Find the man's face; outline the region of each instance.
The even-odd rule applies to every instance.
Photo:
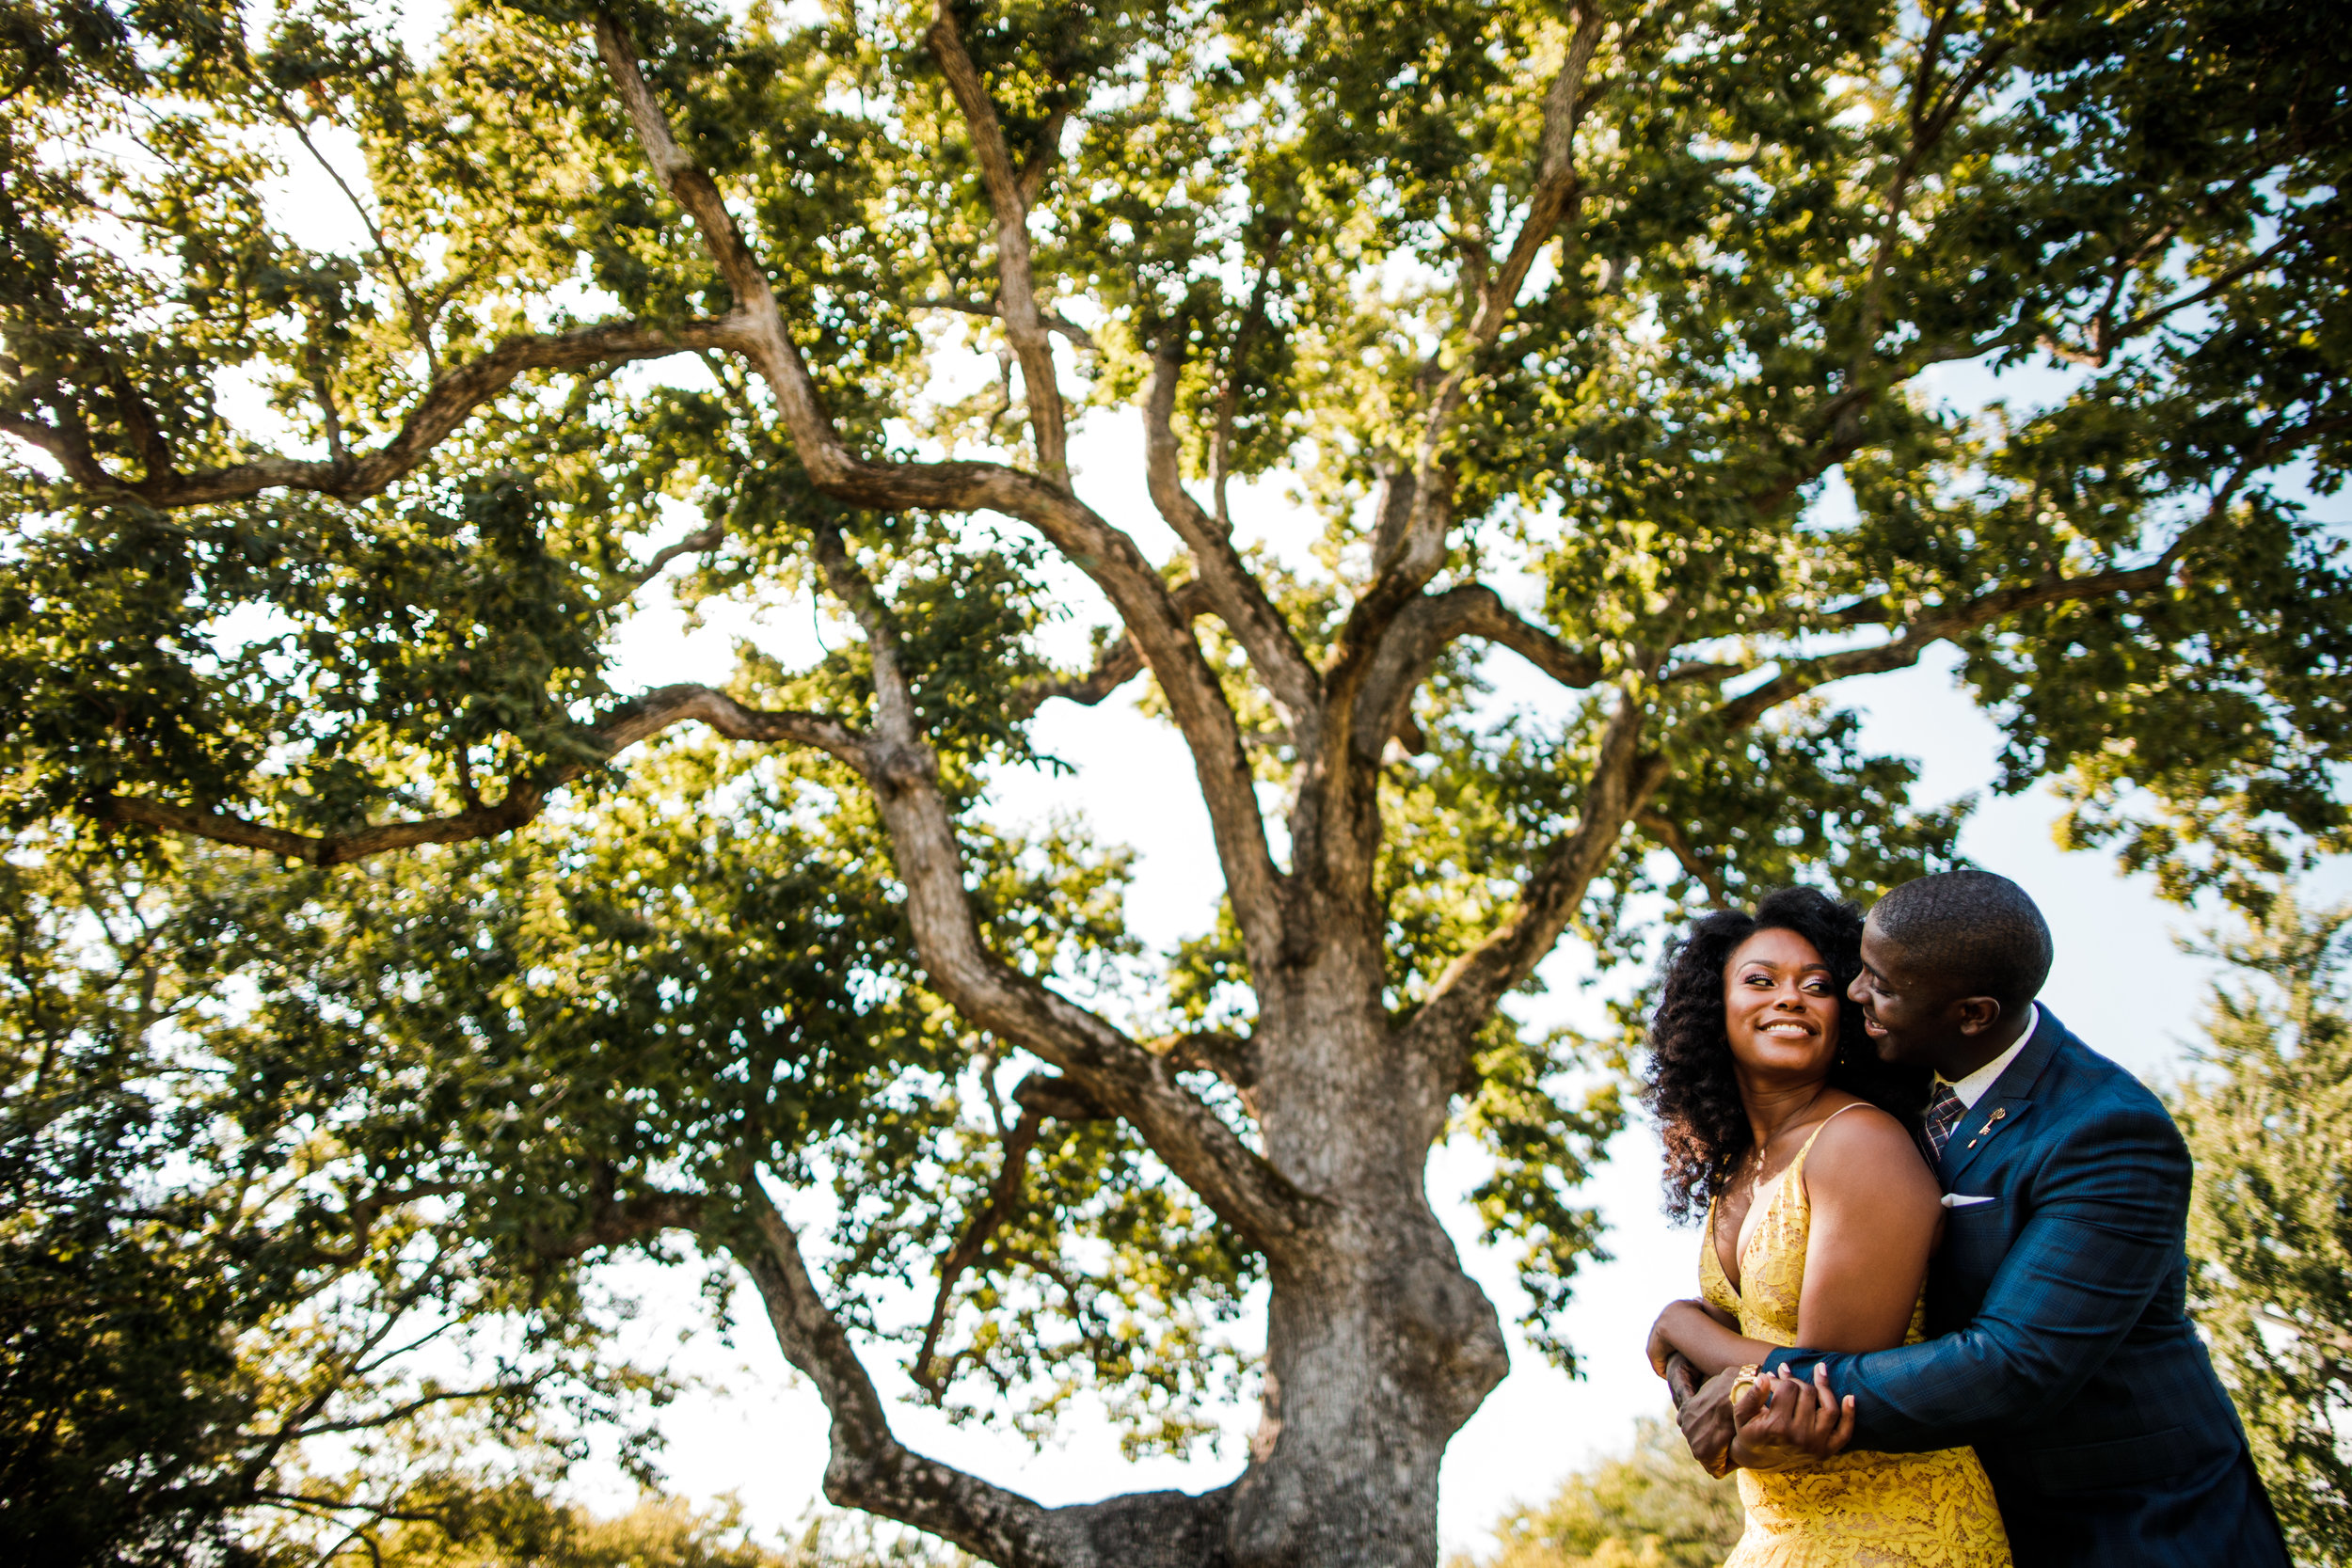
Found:
[[[1943,990],[1905,967],[1900,950],[1882,936],[1875,922],[1867,923],[1861,940],[1862,971],[1849,987],[1848,995],[1862,1007],[1866,1031],[1882,1061],[1907,1065],[1937,1067],[1957,1049],[1965,1049],[1965,1032]]]

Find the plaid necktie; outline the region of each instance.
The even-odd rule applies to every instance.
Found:
[[[1931,1164],[1939,1164],[1943,1151],[1953,1131],[1965,1113],[1966,1106],[1952,1085],[1938,1077],[1923,1116],[1920,1132],[1920,1141]]]

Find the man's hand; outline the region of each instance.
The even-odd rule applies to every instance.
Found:
[[[1775,1470],[1820,1461],[1843,1450],[1854,1433],[1856,1401],[1849,1394],[1841,1402],[1830,1387],[1826,1368],[1817,1362],[1811,1384],[1781,1373],[1758,1380],[1736,1414],[1736,1434],[1729,1446],[1731,1463],[1747,1469]]]
[[[1730,1454],[1736,1431],[1730,1393],[1740,1369],[1728,1368],[1703,1382],[1681,1404],[1677,1414],[1678,1424],[1694,1458],[1711,1475],[1720,1478],[1729,1473],[1734,1464]]]

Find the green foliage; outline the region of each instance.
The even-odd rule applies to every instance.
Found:
[[[1599,1053],[1580,1049],[1586,1044],[1564,1034],[1533,1042],[1505,1022],[1489,1028],[1485,1048],[1471,1062],[1478,1087],[1465,1101],[1456,1130],[1479,1142],[1494,1158],[1494,1172],[1469,1195],[1482,1221],[1482,1239],[1491,1244],[1508,1240],[1522,1252],[1518,1279],[1531,1303],[1520,1322],[1532,1343],[1571,1374],[1577,1367],[1575,1348],[1552,1325],[1569,1304],[1574,1276],[1583,1262],[1610,1260],[1601,1241],[1604,1226],[1597,1211],[1572,1201],[1627,1117],[1616,1080],[1577,1070]],[[1581,1096],[1567,1086],[1580,1076],[1587,1079]]]
[[[2173,592],[2031,604],[1964,633],[1968,678],[2009,732],[2011,788],[2055,773],[2073,781],[2076,842],[2113,842],[2183,891],[2269,869],[2344,827],[2326,759],[2341,755],[2346,586],[2339,545],[2278,480],[2291,461],[2325,494],[2342,472],[2344,42],[2314,8],[2240,0],[2132,10],[1939,10],[1931,59],[1909,12],[1742,2],[1658,15],[1609,35],[1580,144],[1580,202],[1501,343],[1478,361],[1454,459],[1469,551],[1520,550],[1561,635],[1616,665],[1657,644],[1754,669],[1821,636],[2166,556]],[[598,646],[628,586],[623,539],[691,508],[725,533],[696,591],[758,593],[797,578],[803,530],[830,518],[739,365],[717,354],[671,386],[632,374],[527,379],[378,500],[245,502],[168,523],[56,473],[81,455],[127,475],[260,459],[279,437],[332,456],[398,429],[420,383],[516,331],[563,329],[606,307],[660,323],[726,307],[699,243],[650,181],[571,12],[461,6],[433,59],[410,60],[372,14],[327,4],[257,18],[200,4],[171,9],[37,8],[8,45],[25,88],[8,103],[8,419],[53,457],[6,465],[17,512],[5,669],[10,756],[34,813],[129,787],[334,826],[581,760],[570,724],[600,693]],[[1566,35],[1541,7],[1389,13],[1339,6],[1122,12],[976,8],[961,18],[1018,157],[1063,136],[1035,243],[1049,294],[1095,324],[1082,402],[1126,399],[1155,340],[1180,322],[1196,341],[1178,411],[1197,460],[1248,477],[1307,454],[1342,588],[1379,465],[1415,443],[1414,342],[1459,338],[1458,258],[1527,195],[1544,84]],[[685,144],[734,196],[838,423],[879,456],[969,422],[931,373],[967,343],[928,301],[988,296],[987,214],[914,15],[676,8],[630,13]],[[937,532],[906,557],[900,623],[942,631],[926,717],[991,755],[1022,755],[1011,720],[971,710],[1030,669],[1035,560]],[[361,156],[357,249],[302,241],[273,206],[274,183],[349,141]],[[1912,389],[1947,358],[2061,365],[2066,387],[2045,408],[1947,408]],[[1829,738],[1807,807],[1836,820],[1886,808],[1895,786]],[[1677,748],[1686,795],[1741,756],[1703,729]],[[1858,515],[1803,506],[1842,464]],[[991,420],[979,444],[1020,449],[1018,420]]]
[[[138,1013],[142,1001],[166,1013],[176,1001],[137,944],[118,964],[81,966],[62,952],[83,910],[69,879],[41,867],[2,866],[9,922],[4,1127],[0,1127],[0,1520],[12,1540],[53,1560],[100,1560],[117,1540],[135,1544],[129,1560],[147,1556],[145,1536],[175,1547],[184,1539],[164,1494],[214,1481],[235,1461],[222,1450],[241,1414],[231,1343],[240,1306],[208,1259],[171,1245],[142,1246],[130,1215],[142,1206],[137,1180],[185,1126],[136,1090],[149,1069]],[[149,1231],[167,1243],[172,1226],[204,1219],[199,1206],[176,1204]]]
[[[9,934],[0,985],[0,1528],[34,1560],[82,1563],[272,1562],[310,1537],[310,1520],[372,1517],[390,1509],[432,1520],[453,1506],[444,1472],[470,1444],[493,1444],[526,1472],[560,1471],[580,1421],[609,1425],[627,1458],[643,1461],[642,1414],[666,1386],[606,1355],[611,1310],[556,1273],[520,1279],[483,1237],[433,1224],[350,1126],[363,1097],[292,1069],[281,1012],[264,1022],[213,988],[260,978],[300,949],[264,923],[239,919],[278,879],[236,861],[200,856],[179,876],[62,840],[20,841],[0,867]]]
[[[1493,1527],[1502,1547],[1491,1559],[1454,1558],[1450,1568],[1713,1568],[1739,1539],[1744,1524],[1735,1481],[1711,1479],[1692,1460],[1673,1425],[1645,1417],[1637,1422],[1635,1443],[1629,1453],[1600,1461],[1565,1481],[1547,1503],[1512,1510]]]
[[[760,1544],[743,1523],[739,1505],[730,1500],[705,1512],[675,1498],[649,1496],[627,1513],[607,1519],[532,1494],[458,1534],[430,1526],[401,1525],[343,1547],[338,1560],[400,1568],[959,1568],[972,1560],[901,1531],[893,1539],[868,1526],[831,1514],[811,1517],[794,1539],[777,1547]]]
[[[872,818],[844,804],[838,777],[673,747],[594,819],[542,824],[516,844],[284,873],[224,856],[140,863],[65,842],[21,841],[7,872],[14,924],[5,1177],[11,1204],[0,1285],[8,1418],[0,1442],[11,1530],[78,1560],[171,1560],[198,1537],[264,1556],[314,1535],[307,1521],[416,1517],[454,1541],[539,1493],[449,1467],[483,1440],[559,1478],[581,1423],[612,1423],[640,1465],[663,1384],[597,1359],[613,1310],[582,1261],[636,1243],[675,1262],[691,1257],[633,1218],[659,1198],[717,1246],[733,1232],[747,1182],[830,1185],[840,1196],[830,1260],[851,1320],[912,1344],[922,1324],[874,1321],[863,1306],[886,1280],[927,1284],[930,1262],[984,1203],[1000,1164],[995,1061],[908,976]],[[1140,1448],[1191,1442],[1202,1394],[1228,1394],[1239,1364],[1214,1333],[1257,1274],[1120,1126],[1079,1122],[1033,1152],[1027,1197],[950,1305],[950,1359],[985,1368],[993,1402],[954,1403],[1044,1432],[1055,1408],[1084,1386],[1128,1411]],[[1039,973],[1082,983],[1128,946],[1116,919],[1121,865],[1068,833],[975,844],[998,948]],[[414,1335],[440,1348],[413,1366],[365,1348]],[[308,1442],[310,1432],[344,1433],[333,1455]]]
[[[2352,1465],[2346,1465],[2342,1434],[2352,1411],[2352,998],[2344,980],[2352,910],[2307,910],[2282,895],[2263,921],[2215,949],[2236,972],[2213,996],[2195,1071],[2171,1097],[2200,1173],[2190,1228],[2193,1305],[2245,1421],[2257,1461],[2299,1562],[2352,1563]]]

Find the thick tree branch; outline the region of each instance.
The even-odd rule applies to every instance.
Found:
[[[1305,738],[1314,730],[1321,706],[1318,676],[1286,624],[1233,546],[1229,533],[1184,489],[1172,415],[1184,348],[1181,333],[1170,330],[1156,354],[1144,402],[1148,485],[1156,510],[1190,549],[1213,608],[1240,642],[1293,734]]]
[[[632,587],[641,587],[654,578],[674,560],[680,555],[715,549],[725,538],[725,530],[720,524],[710,524],[657,551],[644,565],[626,578]]]
[[[2138,568],[2116,569],[2075,578],[2059,577],[1987,593],[1922,613],[1884,643],[1805,659],[1785,661],[1775,678],[1718,708],[1715,717],[1734,731],[1747,728],[1773,707],[1828,682],[1909,667],[1935,642],[1954,639],[2014,614],[2044,606],[2111,594],[2136,595],[2162,590],[2174,578],[2195,539],[2223,520],[2238,489],[2256,468],[2271,461],[2275,443],[2266,443],[2217,491],[2203,516],[2178,535],[2156,561]],[[1837,615],[1844,624],[1868,624],[1875,619],[1867,606],[1849,606]]]
[[[1542,246],[1549,241],[1575,204],[1580,183],[1574,157],[1573,137],[1583,109],[1585,79],[1608,21],[1602,5],[1586,0],[1574,10],[1574,26],[1561,70],[1547,91],[1534,177],[1526,214],[1509,252],[1480,291],[1470,331],[1472,341],[1482,347],[1496,341]]]
[[[1874,376],[1854,372],[1860,379],[1826,399],[1804,419],[1804,429],[1819,436],[1810,447],[1799,452],[1771,483],[1746,494],[1744,504],[1760,515],[1771,515],[1797,496],[1802,489],[1853,454],[1866,443],[1862,416],[1882,395],[1934,364],[1974,358],[1997,345],[1993,342],[1971,341],[1916,346],[1892,372]]]
[[[978,301],[938,298],[930,298],[914,302],[914,308],[948,310],[957,313],[1001,320],[1002,309],[996,300]],[[1046,327],[1078,346],[1092,351],[1100,347],[1089,332],[1057,312],[1041,308],[1040,318]]]
[[[1060,699],[1089,706],[1097,705],[1146,668],[1144,654],[1133,636],[1123,632],[1102,650],[1094,666],[1085,675],[1036,682],[1022,689],[1011,705],[1016,715],[1025,718],[1037,712],[1048,700]],[[1189,621],[1210,611],[1207,593],[1197,578],[1177,588],[1170,596],[1178,611]]]
[[[1167,1164],[1244,1237],[1273,1256],[1295,1249],[1314,1221],[1317,1210],[1179,1081],[1175,1069],[1098,1016],[1007,964],[984,943],[966,887],[961,847],[937,782],[937,760],[916,727],[887,610],[836,533],[819,531],[817,550],[830,587],[850,609],[866,633],[878,718],[860,762],[889,836],[918,954],[931,985],[975,1024],[1028,1050],[1070,1077],[1097,1102],[1133,1126]]]
[[[1990,593],[1922,614],[1885,643],[1806,659],[1786,661],[1774,678],[1716,709],[1716,717],[1734,732],[1748,727],[1772,709],[1828,682],[1906,668],[1916,662],[1930,647],[2023,610],[2106,594],[2139,594],[2163,586],[2172,573],[2173,562],[2169,558],[2148,566],[2076,578],[2065,578]]]
[[[1427,397],[1408,510],[1375,536],[1375,583],[1359,605],[1363,624],[1351,617],[1350,638],[1376,638],[1407,597],[1427,584],[1442,566],[1454,509],[1454,475],[1444,454],[1480,358],[1499,339],[1538,255],[1573,212],[1582,188],[1574,155],[1574,135],[1587,103],[1586,80],[1609,20],[1598,0],[1583,0],[1573,12],[1573,27],[1562,66],[1546,93],[1536,162],[1525,216],[1501,265],[1490,265],[1482,254],[1465,271],[1465,281],[1474,289],[1468,334],[1470,350],[1448,371],[1434,355],[1421,376]]]
[[[595,1196],[584,1223],[575,1232],[536,1234],[529,1240],[532,1253],[550,1261],[577,1259],[595,1249],[615,1247],[672,1229],[695,1229],[701,1226],[711,1201],[706,1194],[652,1189],[617,1199],[612,1194],[609,1176]]]
[[[1013,164],[993,103],[963,44],[947,0],[934,0],[933,20],[925,39],[940,65],[968,129],[996,223],[999,313],[1021,364],[1033,436],[1042,472],[1057,487],[1068,489],[1066,419],[1055,370],[1047,328],[1036,298],[1026,222],[1032,192],[1042,184],[1043,168],[1037,168],[1028,182]]]
[[[1507,609],[1499,596],[1482,584],[1452,591],[1431,602],[1443,605],[1458,599],[1460,608],[1438,618],[1440,635],[1477,637],[1511,651],[1565,687],[1587,689],[1601,678],[1602,665],[1595,656],[1568,645],[1554,634],[1529,623]]]
[[[466,842],[508,832],[533,819],[544,806],[547,791],[525,784],[511,784],[506,798],[495,806],[437,818],[373,826],[340,835],[309,835],[258,824],[230,814],[117,795],[104,796],[92,803],[91,813],[102,819],[133,824],[262,851],[320,866],[344,863],[380,853],[429,844]]]
[[[442,817],[372,826],[342,834],[310,835],[261,825],[229,814],[119,795],[101,796],[91,806],[93,816],[268,852],[314,865],[334,865],[415,846],[479,840],[514,831],[538,816],[553,790],[583,775],[591,765],[575,761],[510,781],[506,795],[499,803]],[[606,758],[677,723],[699,720],[733,738],[815,746],[854,764],[861,759],[864,742],[855,731],[825,716],[803,712],[751,710],[706,686],[679,685],[658,689],[614,710],[603,723],[579,736],[582,748]]]
[[[1462,637],[1477,637],[1513,651],[1565,687],[1587,689],[1602,677],[1601,662],[1513,613],[1490,587],[1470,583],[1439,594],[1420,596],[1407,605],[1386,638],[1360,689],[1352,732],[1360,755],[1375,756],[1391,735],[1401,735],[1410,723],[1409,705],[1412,694],[1427,677],[1434,659],[1447,644]]]
[[[1448,370],[1435,354],[1424,365],[1419,380],[1425,402],[1419,447],[1408,470],[1400,458],[1385,465],[1374,540],[1372,582],[1352,606],[1323,683],[1330,755],[1309,768],[1292,826],[1295,853],[1319,858],[1344,881],[1367,886],[1380,829],[1370,771],[1410,699],[1406,675],[1425,665],[1419,645],[1425,629],[1400,624],[1445,562],[1458,473],[1447,453],[1452,429],[1483,353],[1497,341],[1537,256],[1572,213],[1580,189],[1573,138],[1586,101],[1585,84],[1608,21],[1597,0],[1578,5],[1565,58],[1547,93],[1527,214],[1500,267],[1476,249],[1465,264],[1465,281],[1474,289],[1468,348]]]
[[[1634,818],[1635,825],[1655,839],[1671,852],[1686,872],[1705,889],[1712,902],[1719,906],[1728,905],[1727,890],[1720,872],[1698,855],[1678,825],[1661,814],[1645,810],[1637,813]]]
[[[1221,1032],[1210,1031],[1164,1036],[1148,1042],[1145,1048],[1183,1070],[1213,1072],[1242,1094],[1246,1102],[1257,1086],[1260,1068],[1254,1041]]]
[[[1251,768],[1229,703],[1163,581],[1128,535],[1110,526],[1061,486],[993,463],[872,464],[850,453],[823,408],[804,361],[787,331],[773,293],[708,175],[679,148],[636,62],[633,46],[614,18],[602,15],[595,24],[598,48],[651,165],[699,229],[722,276],[736,293],[744,325],[735,343],[769,384],[804,467],[820,491],[851,504],[892,510],[997,511],[1029,523],[1104,591],[1158,679],[1193,757],[1238,921],[1256,961],[1270,961],[1282,942],[1280,885],[1259,811]]]
[[[1047,1512],[1031,1500],[905,1450],[891,1432],[885,1408],[842,1327],[821,1299],[799,1249],[797,1236],[754,1179],[744,1184],[740,1196],[757,1231],[757,1245],[746,1239],[733,1248],[758,1290],[780,1346],[792,1365],[814,1383],[832,1418],[831,1454],[825,1476],[825,1494],[837,1504],[861,1508],[931,1531],[998,1564],[1037,1562],[1028,1550]]]
[[[149,456],[144,479],[131,481],[107,470],[80,432],[19,416],[0,419],[0,428],[47,451],[92,500],[126,499],[163,509],[240,500],[277,487],[306,490],[350,501],[374,495],[411,470],[473,413],[530,372],[577,370],[734,344],[739,324],[736,317],[660,326],[633,322],[608,324],[563,334],[510,338],[482,356],[437,377],[394,436],[377,448],[328,461],[266,457],[226,467],[183,473],[172,468],[167,452]]]
[[[788,1361],[815,1385],[831,1416],[831,1453],[823,1482],[830,1501],[882,1515],[935,1534],[1003,1568],[1195,1568],[1221,1558],[1231,1489],[1193,1497],[1174,1492],[1135,1494],[1074,1507],[1047,1509],[1020,1495],[913,1452],[895,1438],[882,1402],[841,1325],[821,1299],[789,1226],[754,1181],[741,1196],[757,1233],[732,1247],[758,1290],[777,1339]]]
[[[964,1275],[981,1260],[991,1239],[1013,1216],[1025,1179],[1027,1158],[1049,1118],[1068,1120],[1101,1119],[1104,1114],[1093,1101],[1069,1080],[1031,1074],[1015,1088],[1012,1098],[1024,1109],[1021,1117],[1003,1136],[1000,1169],[986,1207],[972,1219],[940,1264],[934,1307],[910,1375],[934,1397],[942,1396],[954,1366],[935,1360],[937,1345],[953,1305],[955,1288]]]

